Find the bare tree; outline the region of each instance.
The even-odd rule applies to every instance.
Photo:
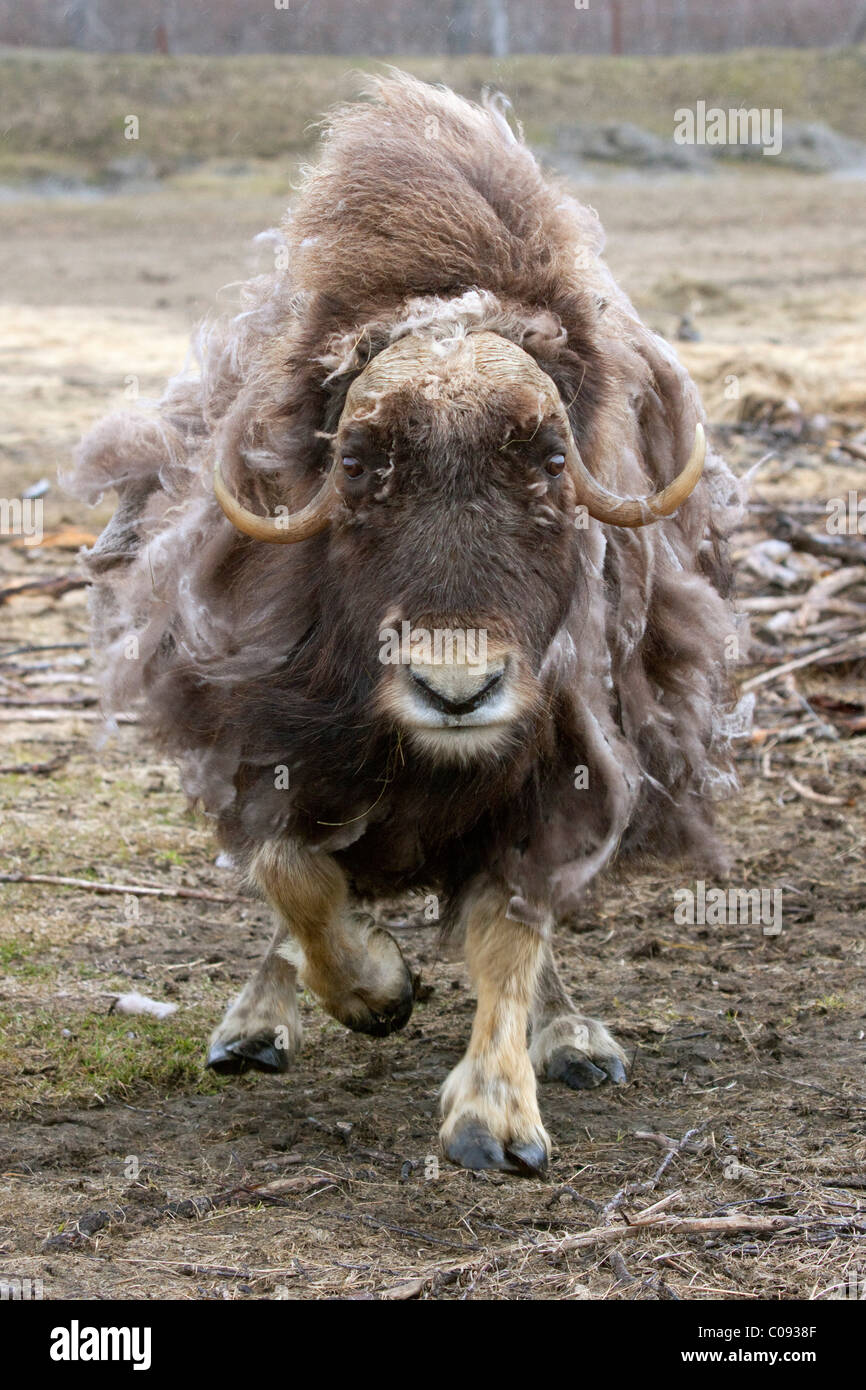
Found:
[[[72,0],[66,10],[72,45],[77,48],[92,51],[98,51],[111,44],[111,32],[103,21],[99,11],[99,0]]]
[[[154,28],[154,47],[156,52],[167,56],[170,52],[170,24],[173,17],[172,11],[173,7],[171,0],[160,0],[158,19]]]
[[[447,49],[450,54],[465,54],[473,51],[475,6],[474,0],[452,0],[451,14],[447,31]]]
[[[622,23],[622,13],[621,0],[610,0],[610,29],[611,37],[610,50],[612,54],[621,54],[623,50]]]
[[[507,56],[509,52],[509,18],[506,0],[487,0],[488,13],[490,30],[490,53],[497,57]]]

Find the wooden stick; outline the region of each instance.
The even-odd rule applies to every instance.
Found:
[[[787,594],[779,596],[749,596],[741,597],[736,600],[737,607],[744,612],[761,614],[765,613],[772,614],[788,610],[794,610],[800,607],[804,601],[804,594]]]
[[[852,647],[856,647],[858,639],[848,638],[838,643],[818,649],[765,671],[743,683],[740,689],[744,693],[788,673],[830,657],[836,657],[843,653],[850,653],[851,658],[857,655],[856,650],[852,651]],[[866,640],[866,631],[858,637],[860,641]]]
[[[844,535],[826,534],[822,536],[816,536],[785,512],[781,511],[769,519],[768,528],[775,537],[786,541],[795,549],[820,557],[835,557],[850,563],[866,563],[866,541]]]
[[[752,1216],[738,1212],[735,1216],[719,1217],[683,1217],[665,1214],[650,1217],[646,1220],[634,1219],[626,1226],[601,1226],[556,1242],[555,1250],[570,1249],[640,1233],[649,1230],[662,1230],[677,1234],[722,1234],[734,1232],[774,1232],[819,1225],[850,1228],[850,1220],[815,1216]]]
[[[33,707],[25,709],[0,709],[0,722],[50,722],[68,718],[72,718],[88,722],[109,722],[107,717],[102,712],[90,709],[61,710],[42,707]],[[112,716],[112,720],[118,724],[136,724],[140,722],[136,714],[120,712]]]
[[[812,620],[811,616],[813,612],[818,616],[827,606],[830,598],[847,588],[861,584],[866,580],[866,571],[861,563],[839,568],[819,579],[803,596],[798,623],[801,627]]]
[[[23,699],[12,697],[8,698],[0,697],[0,708],[33,709],[36,705],[40,708],[79,708],[92,707],[97,704],[97,695],[81,695],[72,697],[52,697],[42,698],[37,701]]]
[[[795,610],[805,605],[811,596],[807,593],[787,594],[775,597],[753,596],[741,597],[736,600],[737,607],[746,613],[771,614],[788,610]],[[863,615],[863,605],[847,600],[829,598],[818,605],[821,611],[845,615]],[[863,580],[866,582],[866,573]]]
[[[38,763],[27,763],[12,765],[0,766],[0,775],[48,775],[55,771],[68,760],[69,754],[64,752],[50,761]]]
[[[831,806],[841,806],[846,804],[846,798],[818,793],[810,787],[796,779],[792,774],[788,774],[786,780],[793,790],[804,799],[824,805]]]
[[[57,643],[41,645],[35,644],[16,647],[0,654],[0,661],[5,661],[14,656],[22,654],[44,651],[65,650],[79,651],[88,649],[88,643]]]
[[[675,1201],[681,1198],[683,1194],[681,1189],[677,1189],[650,1206],[641,1210],[636,1216],[635,1219],[638,1223],[645,1222]]]
[[[143,896],[155,896],[188,899],[221,903],[232,903],[255,900],[248,897],[220,895],[208,891],[182,887],[159,887],[150,885],[120,884],[35,873],[0,872],[0,882],[17,883],[40,883],[55,886],[83,889],[98,893]]]
[[[672,1149],[676,1149],[679,1141],[661,1132],[649,1131],[636,1131],[633,1136],[638,1139],[653,1142],[666,1151]]]
[[[76,578],[71,575],[64,575],[57,577],[39,580],[33,580],[1,590],[0,591],[0,605],[11,599],[18,596],[29,594],[37,595],[41,593],[52,598],[58,598],[68,592],[89,586],[90,581]]]
[[[629,1198],[654,1191],[674,1158],[689,1151],[700,1151],[701,1145],[693,1143],[709,1125],[710,1121],[704,1121],[699,1125],[687,1131],[679,1141],[673,1141],[652,1178],[639,1182],[631,1182],[624,1185],[603,1208],[602,1217],[605,1223],[605,1228],[611,1224],[615,1215]]]

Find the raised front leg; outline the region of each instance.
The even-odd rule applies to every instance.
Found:
[[[466,960],[477,989],[477,1007],[467,1054],[447,1078],[442,1095],[443,1124],[440,1135],[445,1155],[458,1165],[472,1169],[495,1169],[530,1176],[542,1175],[549,1161],[550,1144],[538,1110],[535,1078],[527,1047],[527,1023],[544,947],[543,937],[537,930],[506,919],[506,897],[489,888],[481,891],[468,908],[466,932]]]
[[[351,1030],[383,1037],[404,1026],[412,1012],[413,1000],[412,979],[399,948],[389,933],[375,925],[368,915],[350,909],[345,874],[330,855],[309,852],[289,840],[266,843],[253,860],[251,875],[286,924],[287,935],[278,953],[297,968],[301,982],[314,993],[326,1011]]]
[[[277,931],[262,965],[229,1009],[213,1037],[207,1063],[218,1071],[239,1071],[252,1067],[270,1071],[287,1069],[290,1056],[300,1043],[300,1022],[295,989],[297,979],[312,991],[330,1014],[353,1030],[383,1036],[403,1026],[411,1015],[413,999],[412,980],[399,949],[389,934],[349,907],[345,876],[333,857],[311,853],[291,841],[273,841],[262,846],[251,863],[250,878],[273,906],[277,915]]]
[[[626,1054],[601,1021],[582,1015],[576,1010],[559,977],[550,944],[546,941],[531,1011],[532,1038],[529,1051],[536,1073],[541,1077],[562,1081],[573,1089],[589,1089],[609,1081],[622,1085],[626,1080]]]

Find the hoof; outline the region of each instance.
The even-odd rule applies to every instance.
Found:
[[[360,922],[357,926],[356,952],[341,974],[321,975],[316,978],[301,977],[327,1012],[350,1030],[376,1037],[384,1037],[403,1028],[411,1017],[414,1001],[414,981],[397,943],[384,929]]]
[[[627,1074],[622,1062],[616,1056],[598,1057],[594,1062],[575,1048],[564,1046],[555,1050],[549,1058],[546,1068],[546,1074],[549,1079],[562,1081],[572,1089],[578,1090],[595,1088],[609,1081],[617,1085],[627,1083]]]
[[[548,1155],[544,1144],[534,1141],[518,1141],[502,1144],[478,1119],[469,1119],[460,1124],[443,1145],[447,1158],[458,1166],[474,1171],[495,1170],[523,1177],[543,1177],[548,1165]]]
[[[408,987],[396,1002],[385,1009],[374,1010],[368,1007],[364,1012],[347,1019],[347,1025],[351,1030],[375,1037],[385,1037],[405,1027],[413,1012],[414,997],[410,980]]]
[[[289,1054],[286,1048],[277,1047],[272,1035],[259,1035],[248,1039],[240,1039],[226,1043],[216,1042],[211,1045],[206,1062],[207,1067],[222,1075],[236,1075],[252,1070],[268,1073],[283,1073],[289,1070]]]

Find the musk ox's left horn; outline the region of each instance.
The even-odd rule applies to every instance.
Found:
[[[318,493],[305,507],[294,513],[285,512],[275,517],[262,516],[247,509],[231,493],[222,477],[219,462],[214,467],[213,484],[214,494],[225,515],[239,531],[257,540],[283,544],[303,541],[321,532],[329,523],[337,496],[335,487],[334,470],[330,470]]]
[[[699,422],[696,426],[694,445],[685,468],[669,485],[659,492],[642,498],[622,498],[608,491],[586,470],[575,445],[570,451],[570,463],[579,503],[585,506],[592,517],[601,522],[628,528],[638,528],[669,516],[678,509],[693,491],[703,471],[706,449],[705,432]]]
[[[561,416],[568,431],[569,444],[567,455],[578,503],[584,505],[591,516],[598,521],[627,528],[637,528],[657,521],[674,513],[693,491],[703,471],[706,447],[703,425],[697,424],[692,452],[683,471],[662,491],[642,498],[620,497],[604,488],[585,467],[573,438],[566,410],[554,381],[529,354],[512,342],[492,333],[482,332],[468,338],[475,370],[504,381],[520,379],[533,382]]]

